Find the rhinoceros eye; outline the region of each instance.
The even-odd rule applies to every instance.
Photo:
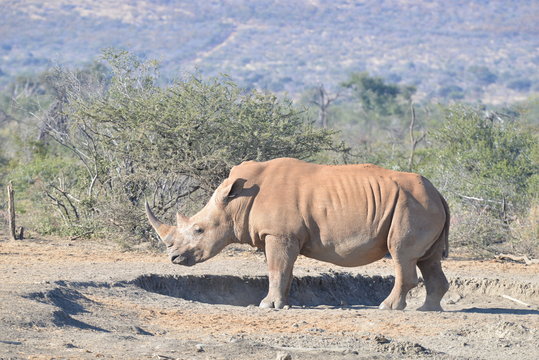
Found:
[[[200,234],[204,232],[204,228],[203,230],[200,226],[196,225],[195,225],[193,230],[195,230],[193,231],[197,234]]]

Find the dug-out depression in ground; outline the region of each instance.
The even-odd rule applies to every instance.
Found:
[[[241,306],[258,305],[267,293],[268,287],[268,278],[264,276],[200,275],[161,275],[150,274],[140,276],[130,283],[150,292],[202,303]],[[316,276],[293,277],[289,300],[290,305],[310,307],[323,306],[377,306],[389,295],[394,283],[394,276],[367,276],[333,272]],[[539,286],[531,283],[518,283],[497,279],[473,279],[457,277],[450,279],[450,288],[444,299],[452,302],[464,299],[483,298],[499,299],[504,296],[511,296],[535,304],[539,299]],[[408,297],[421,303],[424,299],[425,291],[422,279],[420,279],[419,285],[410,292]],[[502,313],[504,309],[493,308],[491,309],[472,309],[482,312]],[[523,313],[539,314],[534,305]],[[506,309],[511,313],[516,313],[515,309]]]
[[[267,292],[268,288],[268,280],[266,276],[244,277],[225,275],[209,275],[163,276],[150,274],[138,277],[134,282],[134,284],[148,291],[170,296],[203,303],[232,305],[239,306],[258,305]],[[343,273],[337,274],[325,274],[317,276],[294,277],[291,287],[289,304],[299,306],[317,306],[321,305],[334,306],[359,305],[368,306],[378,306],[390,292],[394,281],[393,277],[350,275]]]

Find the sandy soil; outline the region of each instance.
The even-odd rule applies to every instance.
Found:
[[[57,358],[202,359],[315,359],[398,359],[421,358],[460,359],[539,359],[539,266],[489,261],[462,261],[450,259],[443,264],[452,285],[442,304],[446,312],[427,313],[415,311],[425,296],[421,286],[410,294],[405,311],[380,311],[375,306],[389,293],[392,283],[392,262],[389,258],[361,268],[341,268],[301,257],[297,263],[291,297],[292,308],[285,310],[264,310],[252,305],[263,297],[267,282],[263,255],[245,247],[230,247],[211,261],[188,268],[170,264],[165,255],[148,252],[124,252],[116,245],[98,241],[58,239],[33,239],[15,242],[0,240],[0,358],[45,359]]]

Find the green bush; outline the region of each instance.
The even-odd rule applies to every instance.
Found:
[[[457,244],[489,251],[499,251],[505,248],[510,248],[522,240],[515,231],[514,225],[528,216],[530,208],[537,200],[536,184],[539,165],[537,154],[538,148],[537,139],[529,128],[523,127],[518,118],[512,118],[460,105],[447,108],[445,119],[440,129],[432,133],[432,146],[428,151],[429,157],[422,165],[422,171],[438,184],[442,193],[447,195],[452,205],[454,216],[453,238]],[[536,242],[534,253],[538,251]]]
[[[488,67],[484,66],[473,66],[469,68],[470,73],[474,76],[476,81],[481,85],[489,85],[496,82],[497,80],[497,75],[492,72]]]
[[[465,96],[464,90],[459,86],[457,85],[446,85],[448,86],[444,86],[438,91],[438,95],[443,98],[454,100],[460,100],[464,98]]]

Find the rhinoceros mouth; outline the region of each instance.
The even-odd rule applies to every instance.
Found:
[[[183,254],[181,255],[172,255],[171,258],[171,262],[178,265],[188,266],[192,266],[196,264],[197,262],[195,258],[192,254]]]

